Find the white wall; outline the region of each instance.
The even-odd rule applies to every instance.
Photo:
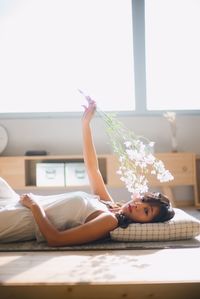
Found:
[[[50,119],[46,118],[40,119],[1,119],[0,123],[8,130],[9,140],[6,150],[2,153],[3,156],[22,155],[28,150],[37,150],[44,149],[50,154],[82,154],[82,148],[81,119],[77,117],[69,117],[65,119],[64,118]],[[125,116],[120,118],[128,128],[133,130],[136,134],[145,136],[156,142],[155,149],[156,152],[162,152],[171,151],[170,132],[170,128],[166,119],[161,116],[148,117],[140,116]],[[177,134],[179,151],[188,151],[198,153],[200,153],[200,140],[199,136],[200,116],[187,116],[177,116]],[[110,153],[111,150],[107,136],[105,132],[102,120],[98,116],[94,118],[92,125],[94,138],[98,154],[99,153]]]

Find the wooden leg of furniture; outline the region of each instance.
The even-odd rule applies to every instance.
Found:
[[[194,185],[194,201],[195,207],[199,209],[200,207],[200,205],[198,195],[198,190],[197,185]]]
[[[173,207],[176,207],[175,201],[173,193],[172,188],[167,186],[163,186],[165,187],[162,187],[162,191],[164,195],[165,195],[169,198],[171,203]]]

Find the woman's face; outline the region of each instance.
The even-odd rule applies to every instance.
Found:
[[[127,217],[135,222],[143,223],[147,223],[152,221],[154,217],[158,215],[160,210],[158,206],[153,206],[146,202],[142,202],[141,198],[139,197],[132,197],[132,200],[128,202],[121,207],[121,212],[122,210],[123,214],[127,216]]]

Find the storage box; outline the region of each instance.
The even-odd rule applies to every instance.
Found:
[[[89,181],[85,167],[85,166],[83,162],[72,162],[68,163],[65,163],[65,182],[66,186],[76,186],[89,185]]]
[[[36,185],[39,186],[60,186],[64,187],[65,186],[64,169],[64,163],[37,163],[36,166]]]

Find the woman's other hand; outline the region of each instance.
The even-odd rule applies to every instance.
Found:
[[[29,194],[24,194],[20,196],[20,203],[24,206],[30,209],[31,209],[31,207],[35,204],[37,203],[32,199],[31,198]]]
[[[88,124],[90,122],[92,118],[95,113],[96,109],[96,102],[89,97],[90,96],[85,96],[86,102],[87,100],[87,105],[82,105],[85,111],[84,110],[83,116],[82,118],[83,122],[87,122]]]

